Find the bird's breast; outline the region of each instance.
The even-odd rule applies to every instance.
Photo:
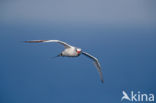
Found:
[[[69,56],[73,57],[74,56],[78,56],[77,51],[76,53],[75,48],[68,48],[66,49],[62,52],[63,56]]]

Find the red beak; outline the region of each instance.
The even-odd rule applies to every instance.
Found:
[[[82,53],[80,52],[82,51],[77,51],[78,54]]]

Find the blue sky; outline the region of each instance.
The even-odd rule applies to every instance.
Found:
[[[132,90],[136,92],[139,91],[142,93],[152,93],[156,94],[155,82],[156,64],[156,24],[155,1],[149,1],[145,0],[137,1],[129,1],[121,0],[117,1],[87,0],[82,1],[82,0],[77,1],[69,0],[65,1],[61,0],[57,1],[53,0],[40,1],[30,0],[32,1],[18,0],[13,1],[8,0],[6,1],[0,1],[0,11],[2,15],[0,18],[0,49],[0,79],[1,83],[0,88],[0,103],[45,103],[63,103],[61,102],[76,103],[103,103],[107,102],[112,103],[117,102],[117,103],[121,102],[122,90],[124,90],[129,93]],[[104,84],[101,84],[98,73],[91,60],[83,56],[76,58],[60,58],[52,59],[51,57],[55,56],[63,50],[63,46],[55,43],[43,44],[24,44],[23,40],[34,40],[37,39],[58,39],[79,47],[97,57],[99,60],[103,69]]]

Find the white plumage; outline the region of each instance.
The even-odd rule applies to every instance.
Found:
[[[89,54],[89,53],[84,52],[83,53],[81,49],[70,45],[62,41],[58,40],[32,40],[30,41],[24,41],[27,43],[38,43],[45,42],[43,43],[50,42],[55,42],[59,43],[65,47],[65,49],[61,52],[62,53],[57,56],[61,56],[74,57],[80,56],[78,55],[82,54],[88,57],[93,60],[96,67],[100,75],[101,82],[103,83],[104,82],[102,73],[100,64],[97,58]]]

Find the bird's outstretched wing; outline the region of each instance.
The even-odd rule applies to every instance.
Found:
[[[93,56],[88,53],[84,52],[81,53],[88,57],[92,59],[93,60],[96,67],[100,75],[101,82],[103,83],[104,82],[103,77],[103,75],[101,69],[100,63],[99,63],[97,58]]]
[[[70,48],[72,46],[62,41],[58,40],[32,40],[30,41],[23,41],[26,43],[35,43],[48,42],[56,42],[61,44],[66,48]]]

